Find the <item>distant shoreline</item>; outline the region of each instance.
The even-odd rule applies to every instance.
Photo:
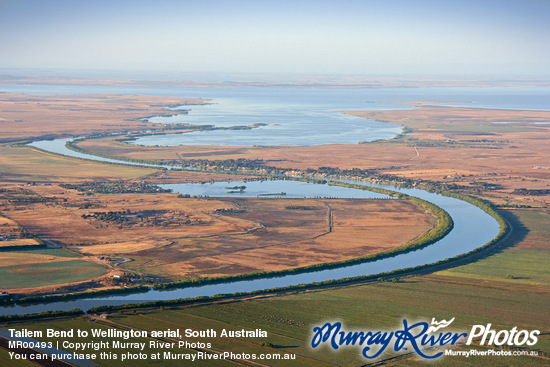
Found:
[[[81,85],[143,87],[213,88],[331,88],[335,89],[392,88],[426,88],[449,87],[550,87],[550,77],[537,79],[533,78],[485,77],[431,77],[421,76],[417,77],[389,76],[374,76],[370,77],[360,76],[297,76],[290,78],[266,76],[264,80],[253,80],[259,79],[242,74],[243,81],[228,80],[172,79],[105,78],[58,76],[47,76],[0,69],[0,85]]]

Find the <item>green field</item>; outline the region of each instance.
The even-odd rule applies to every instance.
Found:
[[[544,254],[537,252],[526,250],[510,250],[503,253],[496,254],[489,259],[484,259],[466,266],[464,266],[450,270],[438,272],[438,274],[475,279],[496,281],[510,283],[530,285],[539,285],[550,286],[550,253]]]
[[[12,175],[16,177],[18,181],[54,181],[56,182],[74,179],[91,179],[96,177],[126,179],[134,178],[155,172],[155,170],[146,168],[125,166],[118,165],[114,170],[112,165],[87,161],[75,158],[70,158],[46,153],[26,147],[0,147],[0,170],[4,175],[4,179],[8,178]]]
[[[19,253],[40,254],[61,257],[67,257],[71,258],[75,257],[79,257],[79,255],[69,251],[63,250],[65,249],[55,248],[39,248],[35,249],[24,249],[12,251],[9,252]]]
[[[73,260],[69,261],[64,261],[47,263],[18,265],[0,267],[0,273],[2,281],[1,288],[4,289],[36,287],[75,282],[86,280],[105,274],[105,268],[98,264],[82,260]]]
[[[212,342],[212,349],[257,353],[265,352],[296,353],[298,359],[291,365],[310,366],[334,365],[353,366],[368,362],[358,356],[358,349],[350,348],[336,352],[323,348],[316,350],[308,348],[312,327],[330,320],[340,320],[349,328],[372,330],[399,327],[402,319],[449,319],[456,316],[454,327],[467,331],[475,324],[492,323],[495,329],[507,329],[517,326],[521,328],[550,330],[550,320],[547,315],[541,314],[550,302],[550,294],[524,294],[513,289],[480,286],[473,284],[452,284],[433,277],[412,277],[398,283],[376,283],[316,291],[278,297],[160,310],[125,311],[114,315],[108,320],[109,324],[123,330],[128,328],[152,330],[181,329],[191,328],[203,330],[211,328],[216,330],[227,329],[233,330],[261,328],[269,333],[266,339],[227,338],[197,339]],[[54,321],[32,322],[16,326],[36,329],[55,328],[61,330],[98,327],[97,323],[78,319]],[[519,362],[512,365],[545,365],[539,360],[526,357],[516,357]],[[485,363],[472,357],[468,360],[475,365],[500,362],[509,359],[481,357]],[[547,335],[540,338],[536,349],[550,351],[550,339]],[[450,356],[446,361],[451,365],[461,365],[460,358]],[[269,342],[273,344],[271,348],[262,347],[261,342]],[[113,362],[105,365],[112,366],[121,365]]]
[[[549,365],[548,359],[526,356],[513,356],[489,357],[485,356],[467,357],[460,357],[455,356],[451,357],[447,357],[434,363],[430,364],[418,359],[410,358],[386,364],[386,366],[400,366],[421,367],[432,366],[430,365],[445,367],[483,366],[484,367],[544,367]],[[477,347],[478,350],[486,350],[486,348]],[[465,350],[465,348],[455,348],[458,350]]]
[[[532,210],[525,209],[502,213],[513,224],[514,230],[509,239],[504,242],[505,250],[470,264],[435,273],[440,275],[489,281],[504,282],[508,284],[550,286],[550,249],[546,244],[550,236],[550,214],[543,210]]]
[[[13,367],[36,367],[37,365],[27,360],[20,360],[10,359],[10,357],[9,352],[5,350],[0,348],[0,366]]]

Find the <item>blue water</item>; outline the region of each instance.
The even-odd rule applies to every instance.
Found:
[[[159,186],[169,189],[177,193],[201,196],[220,197],[267,197],[266,194],[272,197],[299,198],[340,198],[385,199],[390,198],[386,195],[369,191],[349,189],[345,187],[333,186],[326,184],[317,184],[297,181],[265,180],[260,181],[241,181],[202,183],[189,183],[165,184]],[[231,192],[237,190],[225,189],[233,186],[247,186],[243,192]],[[285,192],[285,195],[270,195],[280,193]]]
[[[400,133],[401,129],[394,125],[338,113],[335,111],[354,110],[408,109],[413,107],[405,105],[383,102],[414,100],[442,100],[457,101],[450,103],[440,103],[457,106],[532,109],[550,109],[550,90],[527,88],[508,89],[504,88],[449,88],[430,89],[330,90],[270,89],[266,88],[251,90],[216,90],[212,105],[181,107],[190,110],[187,115],[151,118],[151,122],[168,124],[173,123],[189,123],[201,125],[212,124],[218,127],[227,127],[263,123],[268,125],[252,129],[231,131],[223,130],[190,132],[185,134],[171,134],[160,136],[143,136],[132,143],[142,145],[215,145],[252,146],[354,144],[382,139],[389,139]]]
[[[98,93],[107,93],[133,95],[146,95],[212,99],[213,104],[225,99],[230,105],[239,106],[241,111],[250,110],[249,105],[257,109],[260,105],[280,106],[284,108],[294,105],[324,106],[328,110],[353,109],[380,109],[405,108],[409,107],[385,103],[390,102],[432,100],[449,101],[456,105],[483,108],[550,110],[550,87],[493,87],[401,88],[366,88],[350,89],[304,88],[299,89],[285,88],[195,88],[149,87],[94,86],[76,85],[0,85],[0,92],[36,94],[63,94],[68,95]],[[190,105],[188,108],[195,109],[200,107]]]
[[[328,89],[260,88],[175,88],[56,85],[52,86],[38,85],[0,85],[0,92],[64,94],[113,93],[181,97],[210,98],[212,104],[199,106],[182,106],[181,109],[190,109],[189,113],[168,117],[157,117],[149,120],[158,123],[187,123],[201,125],[213,125],[217,127],[247,126],[258,124],[267,124],[250,130],[216,130],[140,137],[132,143],[143,145],[202,145],[265,146],[344,144],[353,144],[381,139],[390,139],[401,132],[401,128],[396,125],[342,114],[335,111],[356,110],[408,109],[414,107],[390,102],[428,100],[449,101],[441,104],[455,106],[513,109],[550,110],[550,87],[434,88]]]

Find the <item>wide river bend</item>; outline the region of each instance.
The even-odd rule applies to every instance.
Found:
[[[378,186],[424,199],[437,205],[447,211],[454,221],[454,227],[447,236],[433,244],[422,249],[375,261],[338,268],[270,278],[230,282],[219,284],[162,291],[151,290],[144,293],[74,300],[63,302],[53,302],[45,304],[21,305],[0,307],[0,315],[24,314],[48,311],[60,311],[79,308],[85,311],[95,306],[140,303],[151,301],[208,296],[238,292],[247,292],[357,276],[370,275],[432,263],[469,252],[486,244],[498,235],[500,228],[496,220],[481,209],[467,202],[418,189],[407,189],[361,182],[347,181],[369,186]],[[230,186],[247,185],[247,191],[238,195],[255,197],[260,193],[270,193],[285,192],[287,197],[383,198],[385,196],[367,191],[326,185],[281,180],[275,181],[233,182]],[[213,184],[183,184],[165,185],[177,192],[194,195],[217,196],[235,196],[224,189],[227,183],[215,183]],[[54,152],[77,157],[98,160],[107,160],[103,158],[74,152],[65,148],[65,138],[53,141],[32,143],[32,145]]]

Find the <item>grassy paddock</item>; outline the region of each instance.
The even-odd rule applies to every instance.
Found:
[[[66,257],[70,258],[79,257],[77,254],[63,249],[57,248],[37,248],[35,249],[23,249],[12,251],[10,251],[14,253],[29,254],[38,254],[54,256],[59,257]]]
[[[50,181],[54,182],[63,181],[74,179],[92,179],[97,177],[123,179],[131,179],[155,172],[157,170],[140,167],[123,166],[119,165],[114,169],[110,165],[73,158],[65,157],[58,155],[44,152],[28,147],[0,147],[0,169],[8,179],[11,175],[15,177],[20,181]]]
[[[86,280],[105,274],[106,272],[105,268],[98,264],[82,260],[71,260],[69,261],[63,261],[47,263],[38,263],[19,265],[6,266],[0,267],[0,273],[2,276],[2,289],[37,287],[75,282]]]
[[[349,329],[372,330],[399,328],[402,318],[413,320],[423,319],[429,321],[434,317],[439,320],[457,317],[453,325],[458,330],[469,331],[472,325],[492,323],[494,329],[509,329],[516,325],[520,328],[549,330],[550,320],[541,315],[541,311],[550,301],[550,294],[523,293],[513,288],[509,289],[473,284],[450,283],[437,276],[424,277],[412,277],[396,283],[376,283],[300,293],[280,297],[223,302],[206,305],[117,312],[109,320],[109,325],[123,330],[129,328],[151,330],[183,329],[205,330],[211,328],[219,332],[223,329],[235,330],[260,328],[267,331],[268,337],[264,339],[228,338],[192,339],[196,341],[212,342],[212,349],[254,353],[267,350],[260,344],[267,341],[273,345],[268,352],[298,353],[298,360],[293,365],[331,365],[352,366],[368,362],[360,358],[358,348],[348,348],[335,352],[325,348],[313,350],[309,346],[312,328],[330,320],[339,320]],[[99,325],[79,319],[65,320],[17,323],[17,327],[36,329],[55,328],[63,331],[72,328],[90,329]],[[470,362],[490,363],[509,362],[505,357],[476,359],[471,357]],[[549,336],[542,336],[536,348],[550,352]],[[454,358],[448,358],[449,363],[459,362]],[[119,364],[112,362],[105,365],[114,367]],[[530,358],[520,360],[525,362],[529,365]],[[273,363],[268,365],[286,365]]]
[[[502,213],[505,218],[512,224],[513,230],[503,244],[506,249],[475,262],[462,266],[445,270],[437,273],[445,276],[469,279],[498,281],[510,284],[518,284],[537,286],[550,286],[550,269],[548,265],[550,261],[550,252],[547,245],[547,241],[550,236],[550,214],[544,210],[528,209],[522,209]]]
[[[1,348],[0,349],[0,366],[4,367],[36,367],[37,365],[29,360],[25,360],[21,359],[22,360],[10,359],[10,357],[9,352]]]

